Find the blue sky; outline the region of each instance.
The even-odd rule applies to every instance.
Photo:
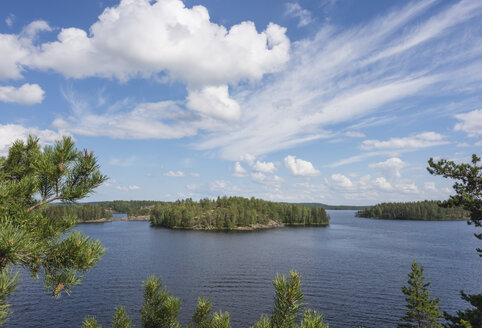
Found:
[[[409,201],[446,198],[452,193],[451,182],[432,176],[425,170],[430,157],[468,161],[472,153],[482,153],[482,1],[344,1],[330,0],[287,2],[280,1],[160,0],[86,1],[0,1],[0,146],[0,155],[5,155],[13,140],[36,134],[43,144],[50,144],[63,135],[73,135],[78,147],[94,150],[103,170],[110,178],[89,200],[137,199],[168,200],[190,197],[196,199],[221,195],[253,196],[269,200],[337,204],[372,204],[384,201]]]

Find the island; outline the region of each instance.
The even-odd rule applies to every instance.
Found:
[[[404,202],[382,203],[361,210],[356,213],[356,217],[396,220],[412,220],[435,221],[460,220],[468,220],[470,216],[468,212],[459,207],[453,208],[443,208],[438,201],[426,201],[410,202]]]
[[[175,202],[156,204],[150,213],[151,225],[177,229],[210,230],[253,230],[273,228],[288,226],[329,226],[329,217],[323,208],[308,207],[295,204],[288,204],[266,201],[259,198],[226,197],[219,197],[215,200],[203,199],[197,202],[191,199],[179,200]]]

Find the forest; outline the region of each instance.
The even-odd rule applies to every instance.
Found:
[[[83,203],[85,204],[50,204],[46,206],[42,210],[42,214],[47,217],[56,218],[71,217],[77,222],[84,222],[96,220],[106,219],[110,219],[112,216],[112,212],[104,206],[97,204]]]
[[[457,207],[447,208],[440,206],[439,202],[435,201],[426,201],[410,202],[381,203],[357,212],[356,216],[360,217],[382,219],[405,220],[443,221],[444,220],[465,220],[469,219],[469,213],[461,207]]]
[[[253,227],[256,225],[272,225],[307,226],[324,226],[329,224],[329,217],[323,208],[309,208],[305,206],[272,202],[254,198],[230,197],[219,197],[215,200],[205,199],[196,202],[191,199],[181,200],[171,203],[158,203],[151,211],[151,222],[153,226],[160,226],[172,228],[188,228],[204,230],[209,230],[216,229],[220,230],[227,229],[234,229],[240,227]]]

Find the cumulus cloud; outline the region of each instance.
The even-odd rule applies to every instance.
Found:
[[[331,174],[331,179],[334,185],[338,187],[345,188],[349,188],[353,186],[353,184],[351,180],[347,177],[345,175],[339,174],[333,174],[332,176]]]
[[[391,178],[400,178],[401,176],[400,170],[408,164],[404,162],[399,158],[395,157],[391,157],[393,158],[390,158],[385,161],[372,164],[369,164],[369,168],[380,170],[386,177]]]
[[[252,181],[261,184],[280,187],[279,186],[284,180],[280,177],[276,175],[272,176],[269,176],[261,172],[253,172],[252,171],[251,176]]]
[[[299,4],[300,3],[295,2],[293,3],[291,2],[286,4],[286,10],[285,14],[288,16],[298,18],[299,20],[298,27],[302,27],[307,25],[311,23],[313,19],[312,18],[311,12],[307,10],[302,8]]]
[[[246,162],[249,165],[253,165],[254,161],[256,157],[254,155],[247,153],[240,156],[239,157],[240,161]]]
[[[256,161],[256,163],[252,166],[253,171],[265,173],[272,173],[277,170],[273,162],[266,162]]]
[[[185,177],[185,173],[181,171],[179,171],[175,172],[171,170],[172,171],[170,171],[166,173],[164,173],[164,176],[171,177]]]
[[[8,124],[4,125],[0,124],[0,156],[4,156],[8,154],[8,150],[14,141],[20,139],[25,141],[30,134],[39,138],[39,142],[41,146],[49,145],[54,143],[62,138],[62,133],[56,132],[55,131],[46,129],[44,130],[34,127],[25,127],[21,125],[15,124]]]
[[[416,135],[402,138],[391,138],[387,141],[373,140],[366,140],[362,142],[361,148],[366,150],[377,149],[412,149],[423,148],[441,145],[448,144],[449,142],[445,140],[443,135],[433,132],[425,132]]]
[[[289,169],[291,173],[295,176],[302,177],[316,176],[320,174],[320,171],[316,170],[311,162],[300,159],[296,159],[296,157],[294,156],[288,155],[290,156],[285,157],[284,161],[285,167]]]
[[[424,189],[428,191],[437,192],[437,189],[434,182],[425,182],[424,185]]]
[[[236,177],[242,177],[246,176],[247,172],[246,169],[243,168],[240,162],[236,162],[233,169],[233,173],[232,175]]]
[[[37,103],[41,103],[44,97],[44,91],[39,85],[26,83],[21,86],[17,88],[13,86],[0,86],[0,101],[5,102],[13,103],[17,103],[25,105],[32,105]]]
[[[470,137],[482,136],[482,109],[478,109],[480,110],[475,110],[467,113],[455,115],[456,118],[462,122],[456,124],[454,129],[457,131],[463,131],[467,133]]]
[[[187,98],[187,107],[207,115],[224,120],[231,121],[238,120],[240,116],[240,107],[237,102],[229,97],[227,85],[217,87],[209,86],[202,89],[190,92]]]
[[[388,191],[394,190],[391,184],[383,177],[379,177],[374,180],[374,185],[383,190]]]
[[[280,70],[289,58],[290,42],[285,33],[286,29],[271,22],[264,31],[258,33],[254,23],[246,21],[232,26],[228,29],[210,21],[208,10],[200,5],[187,8],[181,0],[136,1],[122,0],[119,5],[105,9],[96,22],[90,27],[89,32],[76,27],[62,28],[55,41],[43,43],[28,55],[8,62],[15,64],[20,62],[28,67],[46,70],[53,70],[72,78],[82,78],[94,76],[110,78],[115,77],[122,81],[135,77],[151,77],[159,74],[168,79],[181,81],[188,86],[188,107],[208,115],[227,120],[239,119],[239,104],[228,95],[228,84],[235,85],[240,81],[258,81],[266,74]],[[28,35],[42,29],[48,29],[39,22],[24,32]],[[10,67],[18,77],[18,67]]]

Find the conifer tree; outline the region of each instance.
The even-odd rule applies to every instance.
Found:
[[[456,181],[453,187],[457,195],[452,195],[448,200],[441,203],[442,206],[449,207],[461,206],[466,210],[470,212],[470,217],[469,224],[473,224],[478,228],[482,227],[482,167],[480,164],[481,158],[473,154],[471,163],[463,163],[459,164],[443,159],[435,163],[432,158],[429,161],[429,166],[427,169],[432,175],[440,175],[446,178],[454,179]],[[456,317],[444,312],[444,315],[448,322],[446,326],[455,328],[471,326],[474,327],[482,327],[482,293],[469,295],[461,291],[461,296],[465,301],[469,302],[472,307],[463,311],[457,311]],[[474,233],[475,237],[482,241],[482,233]],[[476,248],[478,253],[482,258],[482,248]]]
[[[95,265],[104,252],[102,245],[79,232],[70,230],[76,223],[74,218],[68,216],[57,218],[45,216],[41,210],[43,206],[56,200],[67,202],[74,202],[86,196],[107,179],[100,173],[97,161],[92,152],[77,150],[71,138],[65,137],[53,146],[47,146],[41,149],[37,138],[29,137],[26,142],[18,140],[12,145],[6,158],[0,156],[0,325],[8,318],[8,297],[15,289],[18,279],[18,274],[10,269],[19,266],[30,272],[35,279],[43,274],[45,287],[52,291],[52,295],[58,297],[63,291],[70,293],[72,287],[80,283],[84,273]]]
[[[116,312],[113,317],[112,324],[112,328],[129,328],[133,327],[132,321],[129,317],[126,312],[125,307],[121,306],[117,307],[116,308]]]
[[[397,327],[416,328],[429,328],[442,327],[439,323],[439,319],[443,317],[437,304],[439,303],[439,299],[430,299],[428,288],[431,282],[425,282],[423,274],[423,266],[419,267],[415,259],[412,264],[412,271],[409,273],[408,286],[401,287],[403,294],[406,295],[406,306],[407,310],[405,314],[401,319]]]

